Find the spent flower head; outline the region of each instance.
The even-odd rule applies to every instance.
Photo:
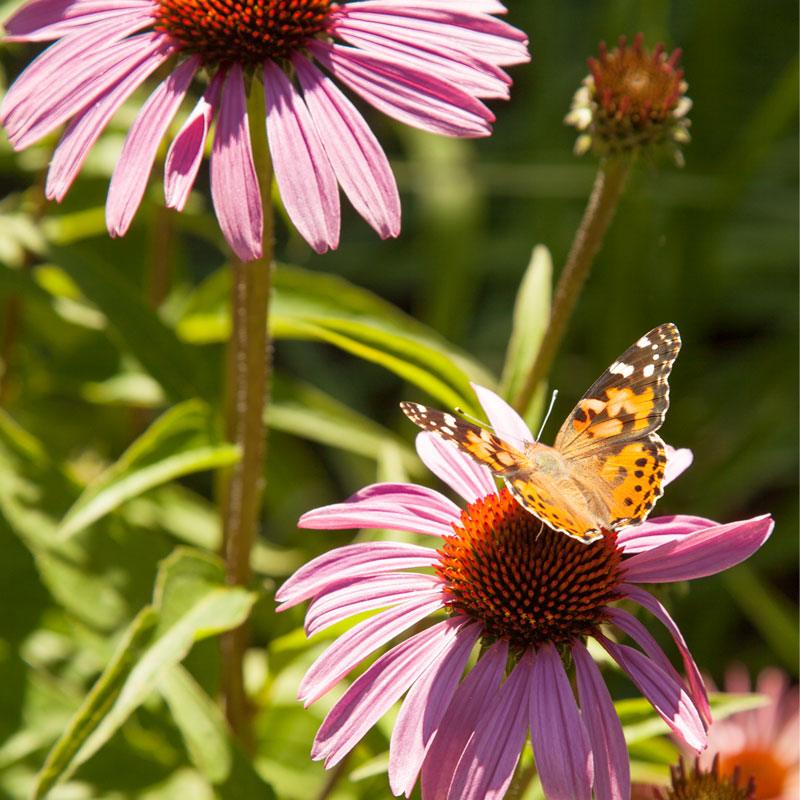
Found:
[[[239,259],[248,260],[261,257],[263,232],[262,201],[253,158],[248,117],[248,92],[264,92],[267,136],[275,175],[285,208],[300,233],[318,253],[338,246],[340,223],[339,187],[381,238],[399,234],[400,206],[395,179],[383,150],[358,110],[336,85],[342,84],[373,106],[401,122],[435,133],[460,137],[488,136],[494,116],[482,100],[508,97],[510,80],[503,67],[529,60],[526,35],[496,17],[506,10],[498,0],[366,0],[336,3],[329,0],[151,0],[28,0],[6,23],[7,41],[55,42],[26,69],[9,90],[0,107],[0,119],[15,149],[22,150],[68,122],[47,174],[46,196],[60,201],[74,181],[93,145],[121,105],[159,68],[168,73],[143,106],[130,129],[112,177],[105,210],[109,234],[122,236],[129,228],[144,193],[161,142],[194,84],[203,92],[173,138],[166,156],[164,182],[166,206],[182,211],[196,179],[212,124],[216,125],[210,159],[211,195],[222,232]]]
[[[413,484],[378,484],[364,488],[346,502],[313,510],[301,517],[300,527],[316,529],[382,528],[431,536],[433,547],[386,541],[357,543],[328,552],[300,568],[276,593],[282,610],[310,599],[305,631],[310,636],[356,614],[378,611],[330,643],[305,675],[298,694],[307,705],[316,701],[372,654],[397,637],[406,637],[385,652],[352,684],[328,714],[315,739],[312,756],[331,767],[340,762],[392,705],[406,693],[390,740],[389,779],[393,793],[410,795],[420,774],[423,800],[485,800],[505,795],[528,735],[546,797],[617,798],[630,795],[629,761],[622,728],[606,685],[586,643],[591,638],[620,666],[682,742],[695,751],[705,749],[710,712],[702,678],[677,625],[657,598],[637,584],[682,581],[714,574],[746,559],[769,537],[773,524],[769,516],[725,525],[693,516],[660,517],[586,545],[547,527],[515,501],[507,489],[498,490],[489,471],[434,434],[423,432],[416,439],[421,460],[465,501],[463,509],[439,492]],[[534,438],[519,415],[492,391],[474,387],[492,426],[531,442]],[[681,675],[642,622],[618,603],[624,601],[650,613],[666,627],[680,654],[685,675]],[[691,463],[690,452],[670,450],[665,483]],[[567,671],[574,671],[575,691]]]
[[[575,145],[576,154],[582,154],[591,151],[601,157],[640,152],[655,155],[665,152],[679,165],[683,165],[681,146],[690,140],[688,114],[692,102],[685,94],[688,87],[678,63],[681,51],[676,49],[670,55],[660,43],[651,52],[644,48],[642,34],[638,34],[630,46],[624,37],[620,38],[618,46],[609,51],[604,42],[600,44],[598,57],[587,59],[590,72],[575,95],[565,122],[581,131]]]
[[[687,767],[682,757],[677,765],[671,768],[671,784],[666,790],[654,790],[655,800],[756,800],[755,785],[752,778],[742,778],[738,770],[731,775],[726,775],[720,772],[718,756],[714,756],[708,768],[702,767],[699,759],[695,759],[694,766]]]

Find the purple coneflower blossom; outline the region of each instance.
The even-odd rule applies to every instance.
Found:
[[[354,747],[376,721],[406,692],[391,738],[389,776],[393,793],[410,795],[421,772],[423,800],[501,798],[508,787],[528,734],[545,794],[548,798],[627,798],[630,793],[629,763],[623,732],[601,673],[586,646],[592,637],[624,671],[678,737],[696,752],[706,747],[710,710],[703,681],[678,627],[659,600],[637,584],[682,581],[714,574],[745,560],[767,540],[774,525],[769,515],[724,525],[693,516],[659,517],[586,546],[546,527],[495,484],[489,472],[432,434],[420,433],[416,448],[425,465],[466,501],[463,509],[437,491],[411,484],[379,484],[367,487],[343,503],[312,510],[301,518],[300,527],[318,529],[382,528],[433,536],[436,547],[386,542],[366,542],[338,548],[301,567],[277,592],[281,610],[312,598],[306,619],[306,634],[312,635],[355,614],[382,609],[338,638],[320,655],[305,676],[298,694],[308,706],[378,649],[440,611],[445,614],[387,651],[357,678],[331,710],[317,734],[311,755],[332,768]],[[475,388],[494,429],[533,438],[521,418],[491,391]],[[682,658],[685,677],[681,676],[649,631],[620,601],[649,611],[668,629]],[[689,451],[671,451],[670,479],[689,464]],[[566,669],[574,669],[577,698]]]
[[[167,206],[182,210],[195,181],[211,125],[216,123],[210,169],[212,199],[223,233],[235,253],[245,261],[262,256],[262,207],[248,128],[247,91],[253,81],[264,82],[269,147],[284,207],[301,234],[318,253],[338,246],[340,224],[339,185],[359,213],[383,238],[399,234],[400,206],[396,183],[383,150],[357,109],[335,84],[339,81],[376,108],[406,124],[453,137],[489,136],[494,116],[481,100],[508,97],[510,79],[501,67],[528,61],[526,35],[493,16],[506,10],[498,0],[366,0],[336,3],[329,0],[48,0],[30,0],[6,22],[7,41],[55,41],[17,79],[0,106],[0,118],[15,149],[23,149],[69,121],[48,170],[46,196],[60,201],[78,174],[91,147],[124,101],[159,67],[169,72],[141,109],[127,137],[111,181],[105,212],[111,236],[125,234],[141,201],[160,144],[194,81],[204,83],[202,95],[171,142],[166,158],[164,183]]]

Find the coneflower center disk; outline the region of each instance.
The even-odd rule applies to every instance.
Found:
[[[284,59],[305,46],[314,37],[324,30],[332,0],[159,0],[155,27],[180,41],[187,50],[201,56],[206,64],[237,63],[247,66],[257,65],[269,60]]]
[[[546,643],[565,644],[593,632],[604,619],[606,606],[620,597],[620,552],[616,546],[616,535],[610,532],[601,541],[585,545],[549,528],[528,512],[504,489],[500,494],[487,496],[470,505],[462,512],[460,525],[454,525],[454,534],[439,548],[440,562],[436,569],[447,585],[450,607],[480,621],[489,639],[505,639],[518,651]]]

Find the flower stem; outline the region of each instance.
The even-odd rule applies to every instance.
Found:
[[[578,229],[556,289],[548,327],[535,360],[531,366],[522,389],[514,400],[514,406],[520,413],[525,414],[537,388],[549,373],[556,354],[583,287],[589,275],[594,258],[601,246],[606,232],[619,204],[633,161],[629,156],[605,159],[600,165],[589,201]]]
[[[272,169],[266,140],[264,103],[262,85],[254,80],[249,94],[248,112],[254,158],[264,212],[263,254],[261,258],[250,262],[232,259],[231,332],[228,343],[226,415],[227,437],[241,448],[241,459],[231,471],[223,496],[223,547],[227,583],[234,585],[247,585],[251,578],[250,557],[261,512],[264,487],[264,459],[266,450],[265,407],[268,401],[268,385],[271,369],[271,348],[268,338],[268,315],[273,265],[273,237],[271,195]],[[226,715],[232,731],[251,753],[254,747],[250,711],[244,685],[243,663],[250,631],[244,625],[222,636],[222,687]]]

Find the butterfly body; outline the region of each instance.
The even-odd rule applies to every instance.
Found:
[[[401,403],[402,410],[415,424],[451,442],[478,463],[484,465],[503,480],[515,499],[533,515],[557,530],[588,544],[602,537],[604,530],[617,530],[644,521],[661,493],[666,460],[665,445],[656,432],[663,422],[669,403],[668,377],[680,347],[678,329],[669,322],[652,330],[629,348],[593,384],[563,424],[552,447],[533,441],[525,441],[521,449],[493,432],[440,411],[412,403]]]

